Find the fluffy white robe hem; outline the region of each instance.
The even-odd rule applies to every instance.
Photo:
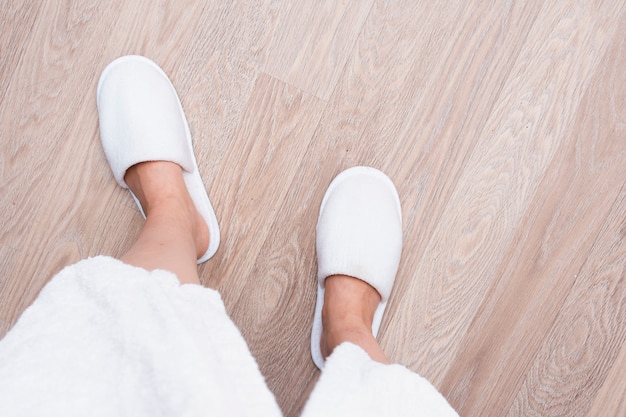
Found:
[[[109,257],[96,257],[68,266],[53,278],[0,343],[0,416],[265,416],[280,416],[281,412],[241,334],[227,315],[219,292],[197,285],[181,285],[172,273],[165,271],[148,271],[128,265]],[[402,366],[377,364],[358,346],[346,343],[338,347],[328,360],[320,380],[304,410],[304,416],[455,416],[454,411],[430,383]]]
[[[95,257],[67,267],[46,285],[35,302],[25,312],[0,344],[0,416],[262,416],[281,416],[280,411],[239,331],[228,317],[218,291],[191,284],[180,285],[175,275],[167,271],[148,271],[128,265],[109,257]]]

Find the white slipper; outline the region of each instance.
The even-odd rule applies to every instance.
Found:
[[[97,103],[102,144],[116,181],[124,188],[129,188],[124,180],[125,173],[133,165],[147,161],[170,161],[182,166],[184,180],[191,196],[198,210],[205,220],[210,233],[210,244],[205,254],[197,262],[204,262],[214,255],[219,245],[220,237],[218,222],[199,173],[193,149],[190,131],[179,99],[173,86],[167,76],[157,64],[147,58],[140,56],[125,56],[115,60],[104,69],[99,81],[97,91]],[[139,201],[131,190],[131,194],[145,219],[144,211]]]
[[[358,278],[366,282],[376,289],[381,296],[381,301],[375,313],[372,326],[372,334],[376,337],[395,278],[398,269],[402,247],[402,217],[400,201],[393,182],[381,171],[367,167],[354,167],[342,172],[331,182],[322,201],[316,231],[316,244],[318,264],[318,291],[311,340],[311,354],[316,365],[322,370],[324,363],[324,359],[321,353],[320,342],[322,327],[321,315],[324,299],[324,282],[327,277],[340,274]]]

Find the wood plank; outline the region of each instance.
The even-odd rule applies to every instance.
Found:
[[[194,135],[194,145],[200,171],[206,187],[210,190],[214,181],[225,181],[220,175],[223,163],[237,143],[239,131],[247,120],[244,115],[267,57],[267,51],[277,17],[270,0],[252,2],[241,0],[226,2],[198,2],[202,9],[202,15],[190,41],[177,47],[185,52],[179,58],[167,60],[177,73],[176,85]],[[222,197],[211,190],[211,196],[219,202]]]
[[[598,394],[593,402],[591,409],[587,416],[590,417],[621,416],[626,415],[626,378],[624,378],[624,369],[626,369],[626,343],[624,343],[620,353],[615,361],[611,370]]]
[[[604,385],[609,371],[620,363],[616,358],[626,342],[626,329],[623,325],[626,321],[626,240],[623,235],[626,228],[626,189],[625,185],[581,270],[573,277],[575,283],[551,329],[548,333],[508,413],[509,416],[541,415],[546,416],[586,416],[598,391]],[[623,396],[604,400],[606,405],[619,406]],[[619,381],[611,381],[619,391]]]
[[[583,94],[616,28],[616,23],[606,16],[622,13],[619,6],[611,5],[596,9],[590,6],[572,8],[563,2],[546,2],[526,37],[525,42],[474,149],[454,190],[449,196],[437,228],[431,236],[421,262],[410,269],[414,278],[402,289],[403,299],[395,302],[394,330],[385,336],[393,340],[399,361],[418,371],[438,385],[442,384],[457,355],[467,348],[462,336],[475,325],[472,321],[491,285],[499,279],[498,268],[510,244],[515,244],[516,232],[536,191],[559,147],[570,132],[570,127]],[[464,415],[463,401],[454,394],[453,403]],[[574,22],[589,20],[594,23],[579,25]],[[449,385],[444,385],[444,393],[450,394]],[[606,23],[602,30],[598,29],[601,22]]]
[[[541,2],[500,4],[497,8],[484,3],[472,4],[456,12],[443,10],[444,15],[437,22],[430,13],[417,20],[426,30],[416,37],[428,39],[428,49],[418,52],[419,59],[410,68],[416,79],[404,83],[404,89],[414,95],[412,105],[397,134],[388,170],[397,183],[402,200],[405,227],[404,253],[395,287],[382,326],[382,345],[391,357],[432,378],[427,365],[433,358],[423,356],[426,352],[420,350],[425,338],[422,326],[436,334],[435,324],[420,306],[429,292],[435,291],[433,298],[438,299],[439,289],[425,286],[431,278],[434,286],[443,275],[429,275],[431,268],[442,266],[446,260],[431,252],[434,243],[444,247],[456,237],[447,237],[441,241],[441,233],[447,225],[440,225],[441,219],[446,211],[464,213],[466,207],[449,203],[455,192],[462,194],[456,187],[477,143],[488,148],[494,128],[485,129],[495,107],[501,102],[506,83],[541,9]],[[457,28],[445,37],[438,28]],[[376,122],[383,126],[380,132],[388,130],[384,119]],[[439,317],[445,322],[450,318],[445,313]],[[466,42],[477,46],[468,50]],[[454,20],[447,22],[445,16],[453,16]],[[424,24],[432,20],[432,28]],[[422,363],[416,362],[416,358],[423,358]],[[440,40],[432,34],[443,36]]]
[[[240,289],[232,285],[244,285],[245,281],[229,281],[230,276],[248,276],[252,265],[241,258],[241,254],[249,254],[249,261],[255,261],[262,244],[267,238],[274,217],[279,215],[285,196],[290,190],[298,166],[304,157],[315,128],[320,119],[317,111],[322,105],[320,101],[267,75],[262,74],[258,79],[242,118],[241,128],[232,142],[227,157],[220,165],[219,181],[214,182],[209,194],[221,196],[221,202],[215,206],[220,221],[223,237],[222,247],[217,255],[219,261],[207,264],[203,276],[208,279],[207,284],[213,287],[220,287],[222,283],[229,289],[224,292],[224,299],[230,304],[241,296]]]
[[[95,109],[93,95],[88,93],[95,91],[94,59],[98,54],[99,40],[107,37],[114,16],[108,13],[108,5],[92,3],[71,3],[45,2],[33,25],[30,35],[22,38],[24,43],[21,47],[26,51],[15,64],[15,75],[6,92],[0,116],[0,137],[11,139],[1,141],[2,179],[0,186],[0,204],[3,208],[0,214],[0,242],[9,242],[15,254],[6,264],[5,273],[13,278],[0,287],[0,312],[5,332],[35,297],[53,273],[60,269],[59,261],[74,262],[88,251],[82,238],[90,233],[89,222],[77,223],[90,216],[98,216],[100,204],[107,198],[106,193],[87,196],[86,192],[99,185],[98,173],[91,169],[97,142],[85,138],[95,139]],[[62,251],[65,255],[59,255],[55,249],[67,244],[76,248]]]
[[[485,294],[481,305],[460,344],[463,348],[455,359],[441,387],[463,415],[504,414],[509,408],[541,344],[542,338],[546,337],[574,282],[626,178],[626,153],[623,147],[622,117],[604,105],[609,96],[623,101],[623,92],[606,79],[616,79],[619,66],[600,65],[574,119],[561,144],[536,190],[494,276],[493,284]],[[553,366],[554,363],[541,362],[543,366]]]
[[[580,271],[566,281],[575,279],[575,283],[540,349],[514,402],[509,415],[542,415],[546,416],[569,415],[586,415],[596,393],[600,388],[614,360],[626,339],[626,272],[626,240],[623,235],[626,228],[626,185],[622,189],[604,226],[589,255],[579,258],[585,262]],[[596,221],[578,217],[578,212],[599,213],[600,207],[605,207],[594,196],[606,192],[608,200],[626,181],[626,150],[624,146],[626,135],[626,114],[622,105],[626,102],[626,76],[621,69],[626,65],[626,41],[618,31],[612,46],[594,79],[574,127],[579,136],[580,148],[588,150],[575,156],[577,170],[588,172],[585,186],[569,179],[577,190],[578,198],[585,203],[579,203],[569,220],[576,228],[593,230]],[[551,301],[557,309],[559,297],[550,291]],[[553,225],[550,231],[556,235],[563,226]],[[559,288],[563,290],[570,284],[562,283]],[[549,315],[542,314],[545,324]],[[621,19],[621,27],[626,23],[626,19]],[[570,207],[576,207],[570,199]]]
[[[299,252],[299,248],[293,244],[293,236],[284,240],[279,228],[291,235],[299,229],[298,224],[288,221],[293,207],[286,201],[290,194],[307,186],[295,179],[303,159],[308,158],[307,151],[324,105],[320,100],[263,73],[258,79],[250,99],[245,108],[240,129],[233,140],[210,191],[210,196],[221,196],[215,209],[221,225],[222,243],[215,259],[202,268],[202,280],[208,286],[218,288],[222,294],[227,310],[240,329],[278,401],[283,410],[290,410],[294,398],[305,387],[312,374],[308,366],[308,374],[302,375],[296,367],[288,373],[294,378],[287,378],[282,363],[295,340],[302,342],[308,340],[297,333],[295,338],[291,330],[304,328],[300,324],[307,319],[307,315],[286,314],[302,302],[301,295],[293,281],[299,278],[299,273],[291,274],[290,256]],[[282,246],[281,250],[276,249],[275,244]],[[260,271],[259,264],[267,268]]]
[[[8,0],[0,3],[0,22],[10,22],[10,24],[3,24],[0,28],[0,56],[3,58],[0,61],[0,103],[2,103],[18,63],[23,55],[27,51],[22,46],[31,33],[33,25],[37,17],[42,6],[42,2],[28,2]],[[2,112],[4,106],[0,106],[0,113]]]
[[[320,2],[286,2],[280,9],[280,17],[274,30],[274,35],[270,46],[268,58],[264,67],[264,71],[282,80],[324,100],[328,100],[337,83],[351,50],[374,0],[361,1],[357,0],[339,2],[331,0]]]

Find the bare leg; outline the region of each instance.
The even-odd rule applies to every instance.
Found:
[[[331,354],[335,347],[344,342],[351,342],[363,348],[373,360],[386,364],[390,362],[378,344],[372,333],[372,324],[374,313],[381,299],[379,294],[372,286],[361,280],[346,275],[333,275],[325,279],[324,305],[322,311],[322,323],[323,330],[321,338],[321,353],[326,358]]]
[[[175,163],[163,161],[140,163],[129,168],[124,177],[127,184],[140,201],[146,215],[146,221],[138,238],[131,248],[120,258],[123,262],[149,270],[162,269],[175,273],[181,283],[200,283],[197,268],[197,260],[207,249],[209,242],[208,227],[196,209],[183,180],[181,167]]]

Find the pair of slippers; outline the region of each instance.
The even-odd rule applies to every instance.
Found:
[[[211,239],[209,247],[198,263],[206,262],[218,249],[220,239],[218,222],[202,181],[194,154],[190,131],[179,99],[173,86],[161,68],[151,60],[140,56],[126,56],[116,59],[104,69],[98,84],[97,97],[102,145],[118,185],[128,189],[124,179],[126,171],[135,164],[147,161],[170,161],[182,166],[185,184],[198,210],[206,221]],[[392,181],[382,172],[370,167],[354,167],[340,173],[331,183],[322,201],[316,232],[316,245],[318,261],[318,291],[311,340],[311,351],[314,362],[321,369],[325,364],[320,349],[322,326],[321,314],[324,300],[324,282],[327,277],[341,274],[361,279],[377,290],[382,298],[374,316],[372,331],[376,337],[399,264],[402,244],[402,218],[399,198]],[[141,204],[131,190],[132,196],[145,218]]]

